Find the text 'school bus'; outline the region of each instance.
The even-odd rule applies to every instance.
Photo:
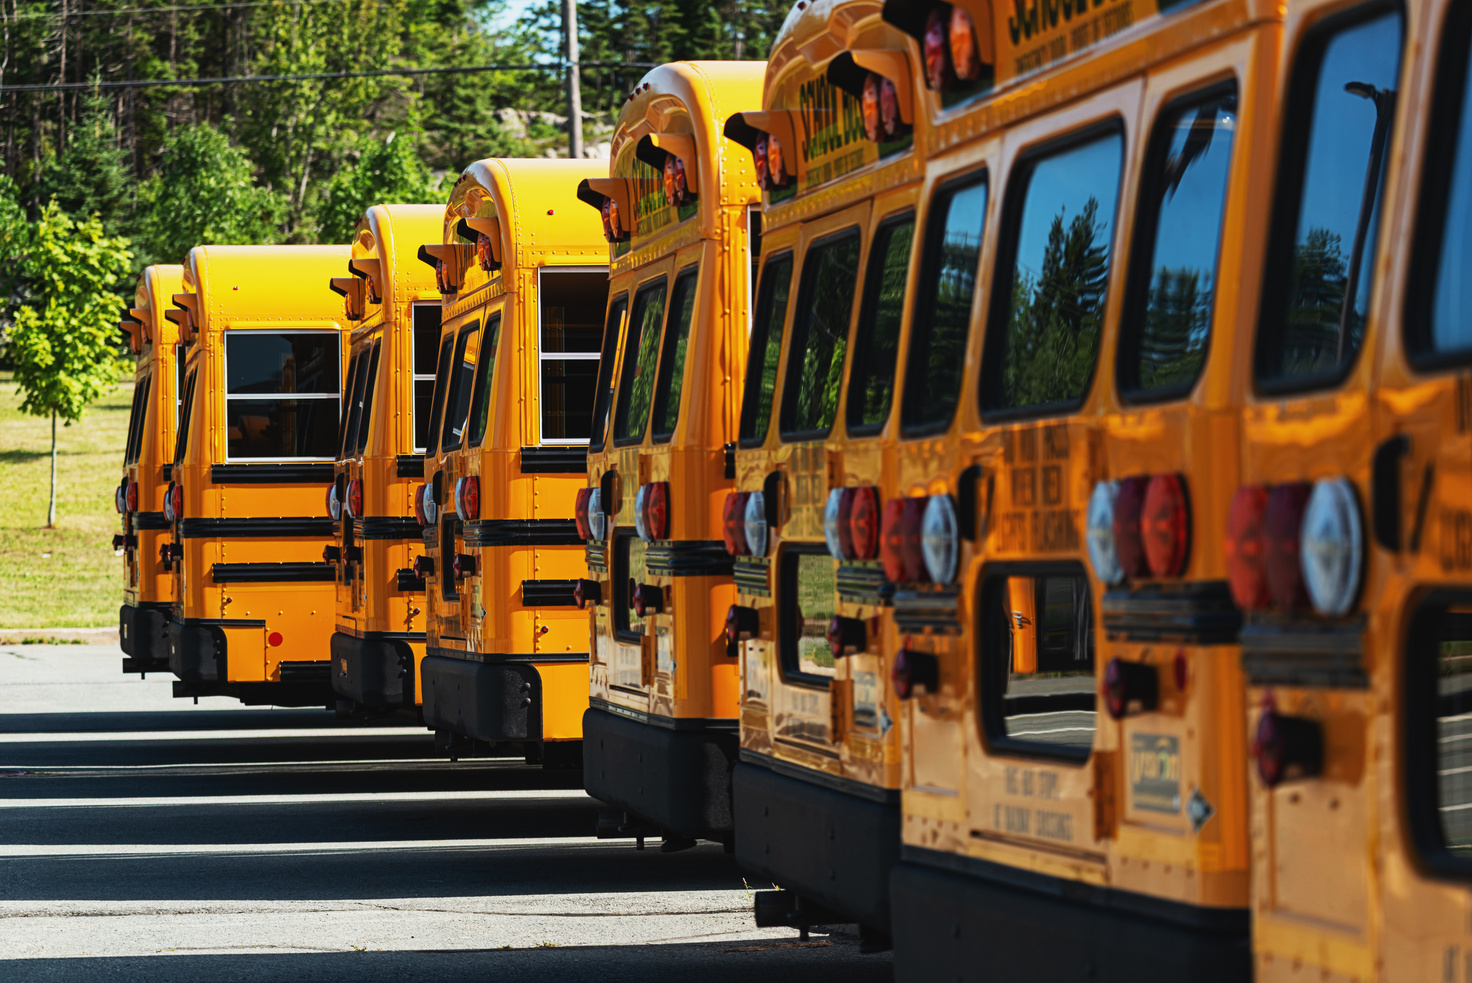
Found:
[[[124,551],[124,601],[119,614],[119,633],[124,672],[168,671],[167,631],[174,597],[174,585],[161,552],[168,545],[170,525],[162,513],[183,390],[178,326],[165,316],[182,284],[181,266],[153,265],[140,274],[128,320],[120,322],[136,358],[135,385],[124,459],[124,475],[115,493],[115,505],[122,518],[123,532],[113,538],[114,549]]]
[[[584,782],[591,794],[627,815],[600,828],[604,835],[662,830],[664,850],[682,849],[701,837],[731,843],[730,771],[736,757],[737,663],[724,641],[722,624],[732,600],[731,559],[722,546],[722,505],[733,477],[724,447],[734,438],[748,331],[748,271],[757,253],[757,191],[749,155],[723,138],[721,127],[728,116],[759,97],[763,64],[756,62],[676,62],[649,71],[626,100],[617,124],[608,172],[577,192],[601,212],[613,264],[588,471],[590,486],[577,494],[578,531],[587,541],[588,576],[579,593],[593,641],[590,706],[584,718]]]
[[[183,412],[165,510],[175,536],[169,556],[177,594],[168,636],[176,696],[231,695],[248,704],[332,705],[328,651],[334,624],[334,568],[322,560],[334,532],[325,506],[337,443],[345,349],[342,298],[329,290],[329,278],[345,269],[350,250],[345,246],[205,246],[192,249],[184,266],[184,291],[176,294],[187,361]]]
[[[424,581],[411,569],[423,535],[413,511],[413,497],[423,477],[423,456],[429,430],[430,402],[441,318],[441,299],[434,272],[418,258],[421,247],[439,236],[444,207],[436,205],[375,205],[356,223],[348,268],[332,279],[332,289],[344,297],[346,320],[351,326],[349,363],[334,482],[328,491],[327,510],[336,528],[336,542],[326,548],[325,559],[336,568],[336,629],[331,638],[331,682],[340,704],[353,711],[413,710],[418,702],[418,666],[425,654]]]
[[[1293,0],[1287,4],[1282,135],[1253,361],[1242,383],[1248,394],[1241,474],[1225,535],[1231,593],[1244,612],[1241,661],[1248,681],[1247,739],[1252,751],[1254,973],[1257,980],[1320,979],[1465,981],[1472,978],[1472,779],[1472,379],[1472,309],[1461,297],[1472,277],[1472,126],[1468,96],[1472,9],[1457,2],[1333,3]]]
[[[886,8],[925,48],[932,141],[898,435],[898,497],[884,503],[880,552],[895,576],[892,616],[901,638],[892,684],[903,699],[903,845],[892,883],[897,979],[1107,979],[1240,980],[1249,976],[1249,848],[1241,678],[1220,535],[1236,473],[1240,396],[1266,212],[1261,187],[1270,174],[1280,10],[1253,0],[1098,5],[1051,11],[962,0],[974,24],[984,92],[965,98],[955,81],[953,8]]]
[[[583,478],[608,275],[599,222],[573,196],[579,181],[602,171],[595,161],[488,159],[469,166],[456,183],[442,215],[440,242],[425,249],[443,281],[443,322],[425,456],[425,478],[415,502],[427,551],[417,566],[426,583],[428,650],[421,669],[423,718],[449,752],[519,753],[550,768],[579,766],[582,714],[587,705],[588,621],[574,603],[574,587],[586,570],[573,515],[573,500]]]
[[[746,871],[783,889],[755,895],[757,924],[806,928],[814,923],[859,922],[868,949],[888,948],[891,924],[889,880],[900,846],[898,703],[888,687],[895,638],[886,613],[893,589],[879,557],[880,509],[893,488],[896,374],[928,135],[921,51],[913,39],[881,18],[882,5],[871,0],[822,0],[794,7],[774,44],[761,109],[732,117],[725,132],[751,148],[764,195],[761,271],[735,458],[736,486],[724,506],[726,548],[733,553],[738,598],[725,619],[729,643],[742,653],[741,759],[733,774],[737,860]],[[945,385],[943,375],[923,385]]]

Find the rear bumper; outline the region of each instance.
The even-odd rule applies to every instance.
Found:
[[[223,630],[219,626],[185,623],[171,621],[167,627],[168,651],[168,668],[181,681],[187,683],[213,683],[221,680],[220,665],[226,654],[227,644]]]
[[[172,604],[146,602],[135,605],[122,605],[119,612],[119,632],[120,646],[125,655],[123,669],[125,673],[169,670],[169,644],[168,629],[171,618]]]
[[[1242,909],[1206,909],[1019,871],[998,865],[907,847],[892,879],[895,979],[901,983],[939,980],[974,981],[1004,979],[1021,983],[1046,983],[1067,978],[1112,981],[1180,981],[1184,983],[1240,983],[1251,979],[1248,913]]]
[[[883,933],[891,931],[890,876],[900,851],[900,810],[896,792],[856,785],[854,792],[811,781],[745,760],[735,766],[732,781],[735,811],[736,858],[742,869],[794,892],[802,898]]]
[[[527,662],[478,662],[442,656],[427,656],[421,664],[423,718],[426,726],[485,742],[542,740],[542,688],[540,674],[535,666]]]
[[[332,688],[336,694],[366,707],[411,707],[415,705],[415,657],[411,645],[412,640],[423,641],[423,634],[411,637],[387,637],[379,633],[369,633],[362,637],[335,631],[330,642]]]
[[[228,638],[221,624],[203,624],[187,621],[170,621],[167,630],[169,644],[168,667],[178,679],[173,688],[174,697],[230,696],[247,705],[306,706],[332,707],[333,702],[328,663],[323,661],[280,663],[279,681],[228,682]],[[261,627],[257,624],[245,627]]]
[[[737,754],[738,734],[713,730],[680,730],[632,720],[592,707],[583,716],[584,786],[592,796],[669,831],[693,838],[728,840],[734,829],[731,805],[731,770]]]

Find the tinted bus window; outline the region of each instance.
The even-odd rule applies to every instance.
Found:
[[[177,435],[174,461],[176,465],[182,463],[185,457],[192,414],[197,373],[197,369],[189,372],[183,403],[182,416]]]
[[[789,252],[767,261],[761,283],[754,325],[748,351],[747,375],[744,386],[740,434],[742,445],[759,444],[765,439],[774,395],[792,276],[793,258]]]
[[[125,452],[125,464],[133,464],[139,460],[149,414],[149,398],[151,387],[151,374],[145,376],[135,387],[134,397],[130,417],[128,440]]]
[[[470,338],[478,329],[479,325],[472,323],[460,331],[450,365],[447,393],[444,408],[444,423],[440,446],[443,451],[459,448],[467,420],[475,365],[466,359],[466,352]]]
[[[490,316],[487,320],[479,354],[475,386],[475,394],[471,412],[470,446],[477,447],[482,444],[488,426],[495,374],[501,317],[499,312]]]
[[[1256,379],[1267,388],[1282,389],[1331,384],[1344,374],[1359,350],[1369,304],[1389,129],[1395,110],[1401,47],[1401,18],[1399,12],[1387,12],[1347,27],[1323,32],[1304,43],[1292,81],[1263,301],[1257,340]]]
[[[185,375],[184,371],[185,359],[185,347],[182,343],[174,346],[175,359],[174,366],[174,372],[176,385],[175,406],[176,414],[175,418],[176,430],[182,414],[185,392]]]
[[[814,243],[805,254],[791,341],[788,372],[786,376],[780,430],[783,435],[826,435],[836,415],[849,329],[857,286],[860,235],[856,229]]]
[[[906,297],[907,277],[914,230],[913,215],[887,221],[880,227],[870,251],[859,330],[855,332],[855,347],[850,371],[846,417],[847,427],[851,433],[870,432],[880,429],[888,417],[894,388],[897,352],[901,321]]]
[[[541,441],[567,443],[586,441],[589,436],[597,380],[602,316],[607,293],[607,275],[600,271],[543,271],[540,282],[541,355]]]
[[[1093,624],[1089,586],[1085,576],[1044,572],[1036,576],[993,576],[984,583],[982,605],[985,628],[980,638],[979,669],[982,679],[983,721],[991,741],[1023,749],[1077,757],[1086,756],[1092,744],[1096,721]]]
[[[442,308],[438,305],[415,305],[412,309],[413,337],[413,427],[415,452],[425,452],[431,431],[432,403],[435,379],[436,359],[435,347],[440,333]]]
[[[657,442],[667,442],[673,434],[679,416],[685,358],[689,338],[696,292],[698,270],[693,267],[681,272],[675,282],[669,324],[665,334],[659,365],[658,383],[654,400],[652,437]]]
[[[380,362],[381,342],[375,342],[372,348],[371,357],[366,360],[367,367],[366,378],[361,403],[361,414],[357,429],[357,440],[356,449],[359,454],[363,454],[367,449],[375,401],[375,391]]]
[[[428,433],[431,440],[437,438],[443,413],[444,400],[443,396],[449,376],[450,361],[452,354],[453,336],[446,336],[441,343],[432,393]]]
[[[613,375],[617,353],[618,337],[628,305],[627,295],[622,295],[610,305],[605,326],[596,385],[596,399],[592,416],[590,439],[590,448],[595,450],[603,448],[605,442],[609,409],[613,399]]]
[[[632,589],[647,580],[646,543],[633,534],[623,534],[616,537],[614,545],[614,584],[615,600],[614,609],[616,633],[627,638],[642,636],[646,633],[646,619],[632,608]]]
[[[817,682],[824,682],[835,675],[835,659],[826,637],[827,628],[835,613],[835,562],[827,553],[788,548],[783,553],[780,575],[782,596],[779,614],[781,637],[781,660],[784,673],[789,675],[818,677]]]
[[[614,432],[616,442],[636,442],[642,440],[648,419],[653,393],[660,336],[664,318],[667,283],[662,279],[641,289],[636,296],[624,351]]]
[[[1222,220],[1236,119],[1236,93],[1223,93],[1165,114],[1155,135],[1136,228],[1135,257],[1119,362],[1119,387],[1131,395],[1163,397],[1186,394],[1195,383],[1207,355]]]
[[[366,377],[367,350],[363,350],[351,358],[349,369],[348,384],[345,390],[346,403],[341,414],[341,421],[339,443],[339,457],[349,457],[356,445],[356,430],[362,403],[362,392]]]
[[[1066,409],[1078,405],[1087,393],[1099,350],[1111,256],[1111,241],[1121,167],[1122,139],[1113,133],[1048,154],[1023,165],[1008,192],[1013,224],[1008,233],[993,292],[997,311],[986,361],[989,385],[981,386],[983,409]]]
[[[225,334],[227,456],[231,459],[332,459],[340,414],[340,336],[335,333],[285,333],[250,331]]]
[[[938,191],[927,222],[919,297],[924,299],[917,305],[906,371],[908,383],[902,405],[902,424],[908,432],[944,427],[950,422],[958,401],[988,199],[988,187],[985,173],[966,176]]]

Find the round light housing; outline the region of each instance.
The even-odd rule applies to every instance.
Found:
[[[166,509],[170,522],[181,521],[184,517],[183,508],[184,500],[182,486],[172,482],[166,498]]]
[[[1362,522],[1354,489],[1345,478],[1319,480],[1314,486],[1304,513],[1300,536],[1300,550],[1302,573],[1308,596],[1315,610],[1321,615],[1341,616],[1349,612],[1359,591],[1363,556]]]
[[[767,157],[768,178],[771,185],[775,187],[780,187],[786,184],[786,176],[783,147],[775,135],[768,136]]]
[[[871,73],[866,77],[861,94],[861,115],[866,136],[872,142],[879,142],[882,136],[882,131],[880,119],[879,96],[880,83],[877,75]]]
[[[757,491],[748,494],[744,518],[744,531],[748,548],[752,556],[766,556],[768,547],[769,532],[766,514],[765,497],[763,492]]]
[[[1229,587],[1235,604],[1244,611],[1263,610],[1272,602],[1266,581],[1264,527],[1266,510],[1269,497],[1268,489],[1261,485],[1244,485],[1237,490],[1229,508],[1225,546],[1225,556]]]
[[[643,510],[645,527],[651,541],[662,541],[669,538],[669,483],[660,481],[647,484],[645,493]]]
[[[125,510],[125,483],[121,483],[115,490],[114,502],[117,513],[122,514]]]
[[[591,536],[588,518],[588,501],[592,491],[592,487],[585,487],[578,490],[575,497],[574,521],[579,537],[586,542]]]
[[[1304,511],[1312,488],[1308,483],[1276,485],[1270,490],[1264,516],[1265,578],[1269,592],[1275,606],[1284,611],[1292,611],[1303,607],[1307,601],[1300,556],[1300,540]]]
[[[457,480],[454,489],[454,500],[456,508],[456,513],[461,519],[473,521],[479,519],[479,484],[477,476],[466,476]]]
[[[438,521],[438,506],[435,500],[432,484],[426,483],[422,488],[421,502],[425,526],[432,526]]]
[[[948,494],[932,495],[925,504],[922,525],[921,539],[925,567],[931,579],[940,584],[949,584],[955,580],[959,564],[960,542],[958,513],[953,498]]]
[[[601,487],[595,487],[589,497],[588,509],[589,525],[593,541],[601,542],[605,540],[607,529],[607,517],[602,505]]]
[[[1086,516],[1086,538],[1089,555],[1096,575],[1105,585],[1117,585],[1126,578],[1116,551],[1114,532],[1116,503],[1120,488],[1119,483],[1114,481],[1100,481],[1095,487],[1089,500]]]
[[[766,188],[770,187],[770,177],[768,165],[768,136],[764,134],[757,139],[753,149],[753,155],[758,187]]]
[[[1114,507],[1113,536],[1116,556],[1125,577],[1134,578],[1145,576],[1148,568],[1141,532],[1141,521],[1148,478],[1142,476],[1135,476],[1120,480]]]
[[[354,479],[348,483],[345,504],[350,517],[354,519],[361,518],[363,513],[363,492],[361,479]]]
[[[938,8],[932,10],[927,19],[923,34],[923,51],[927,83],[932,90],[945,91],[951,87],[954,77],[950,62],[949,18]]]
[[[880,505],[878,490],[872,486],[861,486],[855,489],[848,524],[853,559],[871,560],[879,553]]]
[[[980,59],[973,21],[969,13],[958,6],[953,6],[950,14],[948,38],[952,70],[958,79],[964,81],[973,81],[980,77],[982,67]]]
[[[847,558],[843,542],[844,537],[840,535],[840,524],[846,525],[842,516],[844,509],[846,492],[848,496],[848,503],[851,509],[852,489],[844,488],[831,489],[825,504],[823,520],[824,534],[829,553],[835,559],[842,560]]]
[[[1188,556],[1190,522],[1185,483],[1178,474],[1166,473],[1152,476],[1146,487],[1141,516],[1141,535],[1147,566],[1154,577],[1177,577],[1183,572]]]
[[[728,554],[735,556],[746,555],[749,551],[746,541],[744,528],[747,493],[741,492],[729,492],[724,502],[722,516],[722,530],[724,543]]]
[[[634,503],[634,517],[636,532],[640,539],[646,542],[650,540],[647,524],[645,508],[648,486],[647,484],[639,487],[636,493]]]
[[[127,484],[125,495],[125,504],[126,510],[130,513],[138,511],[139,488],[137,481],[132,481]]]
[[[328,490],[326,496],[326,505],[329,515],[335,522],[341,519],[342,504],[341,499],[339,495],[337,485],[334,483]]]

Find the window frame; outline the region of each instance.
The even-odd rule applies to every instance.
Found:
[[[174,459],[172,463],[174,467],[180,466],[184,461],[187,450],[189,427],[191,421],[198,373],[199,369],[197,365],[188,370],[184,395],[182,417],[176,434]]]
[[[383,341],[376,338],[367,353],[367,374],[362,395],[356,445],[356,456],[363,457],[367,452],[376,393],[376,384]]]
[[[836,583],[837,561],[832,559],[824,542],[783,541],[773,562],[776,567],[776,589],[774,598],[777,616],[776,661],[780,678],[784,684],[800,685],[816,690],[830,691],[833,680],[837,678],[836,666],[834,676],[825,676],[801,671],[796,642],[794,617],[796,610],[796,570],[801,556],[821,556],[834,565]],[[834,609],[837,613],[837,598],[835,593]]]
[[[614,637],[618,641],[631,644],[641,644],[644,637],[653,638],[652,624],[646,615],[643,623],[647,631],[637,632],[630,630],[629,619],[631,596],[628,586],[634,580],[623,551],[631,547],[634,542],[642,542],[631,527],[616,528],[610,545],[611,551],[613,618]],[[647,566],[647,543],[646,548],[646,570]]]
[[[1368,338],[1332,373],[1269,382],[1260,378],[1267,353],[1262,340],[1282,328],[1286,319],[1290,277],[1273,273],[1291,259],[1302,211],[1304,183],[1318,75],[1330,40],[1338,33],[1386,14],[1397,14],[1401,21],[1400,74],[1406,74],[1408,34],[1405,9],[1398,0],[1370,0],[1321,18],[1305,30],[1291,53],[1293,63],[1287,75],[1279,148],[1273,171],[1274,185],[1257,316],[1255,320],[1250,367],[1252,392],[1268,399],[1331,392],[1341,387],[1360,363]],[[1378,259],[1387,224],[1385,188],[1382,184],[1378,218],[1373,242],[1364,244]],[[1374,313],[1374,264],[1369,269],[1361,268],[1361,275],[1370,277],[1371,289],[1366,317],[1367,332]],[[1394,143],[1394,127],[1388,135],[1382,167],[1389,171]],[[1286,180],[1290,163],[1296,164],[1291,180]]]
[[[662,334],[654,392],[652,396],[649,426],[649,435],[652,445],[669,444],[678,428],[685,393],[684,374],[690,363],[689,348],[698,324],[700,313],[700,261],[696,260],[675,272],[667,303],[665,324]],[[690,323],[686,327],[686,353],[681,362],[681,387],[675,409],[675,422],[667,432],[655,428],[659,419],[669,408],[667,404],[673,382],[670,363],[677,340],[670,328],[676,309],[675,301],[683,285],[688,280],[692,294]]]
[[[1120,215],[1125,203],[1125,178],[1130,162],[1129,130],[1125,119],[1116,111],[1076,129],[1036,143],[1018,154],[1008,169],[995,256],[992,265],[980,379],[977,389],[980,416],[985,424],[1061,417],[1078,411],[1088,403],[1098,379],[1100,363],[1105,356],[1105,342],[1108,331],[1109,292],[1117,275],[1118,243],[1120,235]],[[1000,388],[1002,338],[1010,318],[1011,284],[1016,271],[1017,249],[1026,197],[1036,166],[1043,160],[1111,135],[1118,139],[1120,152],[1114,211],[1111,217],[1109,265],[1098,346],[1086,385],[1078,399],[1019,407],[989,407],[987,396]],[[1005,289],[999,289],[1003,268],[1008,272]],[[1019,191],[1018,177],[1027,177]]]
[[[135,390],[133,396],[127,440],[125,450],[124,465],[128,466],[138,463],[141,456],[143,434],[147,419],[147,406],[153,373],[153,368],[151,364],[141,379],[135,379]]]
[[[609,302],[605,309],[604,326],[604,337],[600,353],[600,365],[588,446],[590,452],[601,452],[607,444],[609,431],[612,424],[616,393],[614,374],[619,362],[620,347],[619,342],[623,335],[631,300],[630,291],[626,289],[616,294],[610,294]],[[614,309],[622,305],[617,324],[610,324]],[[602,426],[598,426],[601,408]]]
[[[440,435],[443,423],[443,402],[448,384],[449,365],[452,358],[456,336],[456,331],[447,331],[442,328],[436,361],[435,386],[431,396],[430,418],[429,422],[430,430],[429,436],[432,443],[427,445],[424,452],[426,456],[438,454],[440,449]]]
[[[356,444],[356,430],[359,406],[361,401],[359,389],[365,378],[363,362],[371,345],[354,353],[350,357],[347,383],[343,389],[347,404],[340,413],[340,431],[338,443],[338,460],[345,460],[352,455],[352,446]]]
[[[658,355],[663,345],[665,326],[668,320],[670,292],[670,275],[666,269],[640,283],[632,292],[632,299],[627,319],[627,325],[617,381],[610,407],[610,425],[614,434],[613,443],[616,448],[641,445],[649,435],[650,424],[652,417],[654,392],[651,387],[649,412],[637,436],[618,436],[620,414],[627,422],[626,403],[628,393],[624,391],[625,372],[629,370],[630,358],[637,368],[638,355],[637,346],[642,339],[633,337],[634,317],[641,297],[658,289],[663,289],[665,306],[659,328],[660,336],[656,351],[655,373],[657,385]],[[632,385],[633,375],[627,377]],[[636,345],[631,351],[630,344]]]
[[[798,375],[794,373],[796,312],[804,309],[814,286],[806,277],[809,259],[817,250],[838,244],[841,240],[852,238],[857,241],[854,295],[850,303],[844,339],[843,360],[848,361],[857,317],[853,304],[862,302],[864,271],[867,247],[864,223],[860,222],[852,225],[846,225],[808,241],[802,249],[802,267],[796,271],[798,288],[791,305],[794,328],[784,331],[782,356],[779,360],[780,391],[774,394],[774,407],[777,417],[779,442],[785,444],[826,439],[845,413],[840,412],[847,380],[847,365],[841,365],[839,399],[828,427],[803,430],[791,430],[788,425],[796,411],[797,390],[793,387]],[[784,358],[787,368],[782,368]]]
[[[1235,132],[1221,200],[1222,221],[1216,245],[1212,274],[1212,294],[1205,348],[1195,375],[1188,382],[1148,390],[1140,385],[1138,364],[1144,333],[1144,317],[1153,276],[1153,254],[1158,239],[1163,171],[1169,149],[1169,135],[1162,122],[1178,112],[1230,95],[1238,101],[1237,119],[1241,119],[1241,86],[1234,70],[1231,76],[1170,98],[1155,113],[1136,191],[1135,210],[1117,341],[1114,347],[1114,383],[1121,402],[1126,405],[1148,406],[1189,398],[1203,378],[1210,360],[1216,328],[1215,319],[1218,304],[1223,239],[1226,233],[1226,217],[1240,145]]]
[[[461,449],[464,445],[465,431],[469,424],[469,414],[470,400],[467,401],[466,417],[458,443],[448,444],[447,439],[452,429],[449,416],[451,398],[460,395],[457,386],[470,340],[482,327],[481,318],[477,315],[468,320],[453,332],[454,344],[446,374],[445,398],[441,413],[439,432],[436,447],[437,452],[442,455]],[[474,382],[475,362],[471,362],[471,377],[467,384],[473,388]]]
[[[760,434],[745,436],[749,423],[751,429],[755,429],[757,421],[753,419],[756,409],[752,398],[758,364],[755,360],[759,352],[757,333],[759,325],[766,325],[770,318],[761,318],[762,313],[772,301],[771,293],[767,292],[768,278],[767,273],[772,264],[784,260],[791,263],[787,277],[788,300],[782,316],[783,337],[779,338],[777,376],[780,377],[782,352],[786,342],[786,325],[794,307],[793,280],[798,272],[796,261],[796,248],[791,246],[780,250],[763,259],[748,340],[747,366],[742,385],[742,407],[738,422],[738,447],[745,449],[757,448],[764,445],[771,431],[772,415],[781,408],[777,386],[778,378],[774,377],[772,403],[762,424]],[[769,340],[764,327],[759,350],[764,351]]]
[[[845,435],[852,437],[874,436],[881,433],[894,413],[896,391],[901,391],[903,376],[900,363],[900,343],[904,340],[906,314],[914,318],[910,308],[913,295],[910,273],[914,266],[916,238],[920,233],[917,211],[913,205],[906,205],[884,215],[873,227],[869,239],[859,299],[860,306],[850,345],[849,362],[844,378],[841,399],[844,404],[843,422]],[[897,332],[890,394],[883,418],[876,424],[856,424],[853,419],[855,404],[850,399],[861,346],[867,363],[873,337],[873,322],[882,272],[875,260],[877,244],[893,227],[903,225],[907,220],[912,225],[910,248],[905,275],[906,279],[900,311],[900,324]]]
[[[427,373],[419,372],[421,367],[415,363],[417,332],[416,313],[421,309],[434,311],[439,315],[435,328],[435,336],[438,341],[442,336],[442,305],[434,302],[415,302],[410,304],[410,361],[409,428],[410,446],[413,453],[422,455],[428,452],[428,445],[420,446],[417,442],[417,385],[421,382],[427,381],[431,383],[431,403],[428,411],[433,419],[433,384],[437,365],[431,367],[431,371]]]
[[[503,308],[497,308],[488,312],[482,325],[482,335],[478,352],[475,373],[472,379],[472,395],[464,437],[468,448],[478,448],[483,445],[491,424],[491,419],[487,417],[487,426],[477,438],[474,433],[475,423],[484,402],[492,399],[489,390],[481,385],[482,373],[487,371],[487,360],[492,361],[489,370],[492,374],[491,385],[495,384],[494,372],[499,361],[497,357],[504,315]],[[494,338],[490,333],[494,324]]]
[[[543,322],[543,276],[548,273],[556,274],[590,274],[603,273],[606,280],[608,270],[606,266],[554,266],[542,267],[537,270],[537,339],[538,362],[537,366],[538,400],[537,429],[539,444],[543,446],[566,446],[570,447],[587,446],[590,440],[575,438],[547,438],[544,433],[544,412],[541,401],[541,382],[544,377],[543,368],[546,361],[600,361],[602,351],[588,352],[567,352],[547,353],[544,345]],[[605,305],[605,332],[607,305]]]
[[[298,400],[331,400],[337,403],[339,411],[339,427],[342,428],[342,400],[346,381],[342,361],[344,335],[340,330],[306,327],[274,326],[268,329],[238,329],[223,332],[224,341],[221,347],[222,372],[225,381],[221,388],[223,421],[228,431],[230,400],[258,401],[291,399]],[[229,338],[254,335],[322,335],[334,339],[336,350],[335,360],[338,377],[338,388],[336,393],[301,394],[297,393],[231,395],[229,391]],[[226,434],[224,459],[226,463],[279,462],[335,462],[337,458],[333,455],[310,457],[303,456],[235,457],[229,453],[229,438]]]

